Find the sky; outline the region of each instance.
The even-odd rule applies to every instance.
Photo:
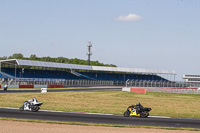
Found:
[[[16,0],[0,0],[0,57],[9,56],[15,53],[21,53],[26,57],[30,57],[31,54],[41,57],[47,56],[56,57],[77,58],[87,60],[87,43],[92,42],[92,53],[91,60],[101,62],[107,64],[114,64],[119,67],[152,69],[167,70],[173,70],[177,73],[176,80],[182,80],[182,74],[200,74],[200,63],[199,59],[200,55],[200,0]]]

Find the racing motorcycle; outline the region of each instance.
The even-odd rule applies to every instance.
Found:
[[[124,112],[124,117],[134,116],[139,117],[140,117],[144,118],[149,116],[149,112],[153,109],[149,108],[145,108],[142,106],[140,107],[140,111],[137,110],[139,109],[135,106],[133,105],[131,106],[130,106],[126,109],[128,110]]]
[[[35,97],[32,99],[24,102],[23,105],[18,109],[21,111],[28,111],[37,112],[40,108],[40,107],[43,103],[42,102],[38,102],[36,98]]]

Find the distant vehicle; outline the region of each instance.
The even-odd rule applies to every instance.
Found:
[[[124,117],[134,116],[139,117],[140,117],[144,118],[149,116],[149,112],[153,109],[149,108],[144,108],[140,103],[136,103],[138,104],[130,106],[126,109],[128,110],[124,112]]]
[[[4,87],[4,91],[7,91],[8,86],[6,84]]]
[[[42,102],[38,102],[36,98],[35,97],[32,99],[24,102],[23,105],[18,109],[21,111],[28,111],[37,112],[40,108],[40,107],[43,103]]]

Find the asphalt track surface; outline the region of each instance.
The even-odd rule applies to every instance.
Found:
[[[123,117],[123,115],[102,114],[88,113],[83,113],[55,111],[51,111],[39,110],[38,112],[22,111],[17,110],[19,109],[5,108],[0,108],[0,117],[7,118],[31,119],[38,120],[58,121],[75,122],[93,123],[104,124],[110,124],[131,125],[136,125],[151,126],[172,127],[194,128],[196,128],[200,129],[200,119],[180,118],[160,117],[138,118],[140,117]]]
[[[47,92],[56,92],[71,91],[111,91],[122,90],[122,88],[91,88],[87,89],[88,88],[84,89],[48,89]],[[38,90],[34,89],[30,89],[22,90],[24,89],[19,90],[21,89],[15,90],[10,90],[8,89],[7,91],[3,91],[3,90],[4,89],[0,90],[0,93],[23,93],[32,92],[30,93],[35,92],[41,92],[41,90],[37,89]]]

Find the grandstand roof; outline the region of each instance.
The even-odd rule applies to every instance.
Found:
[[[140,73],[157,74],[169,74],[176,75],[175,71],[165,70],[155,70],[149,69],[131,68],[113,67],[97,66],[79,65],[74,64],[58,63],[51,62],[37,61],[28,60],[16,59],[10,59],[8,60],[0,60],[0,63],[15,65],[26,66],[31,66],[44,67],[61,68],[73,69],[86,70],[106,71],[121,72],[129,72]]]

